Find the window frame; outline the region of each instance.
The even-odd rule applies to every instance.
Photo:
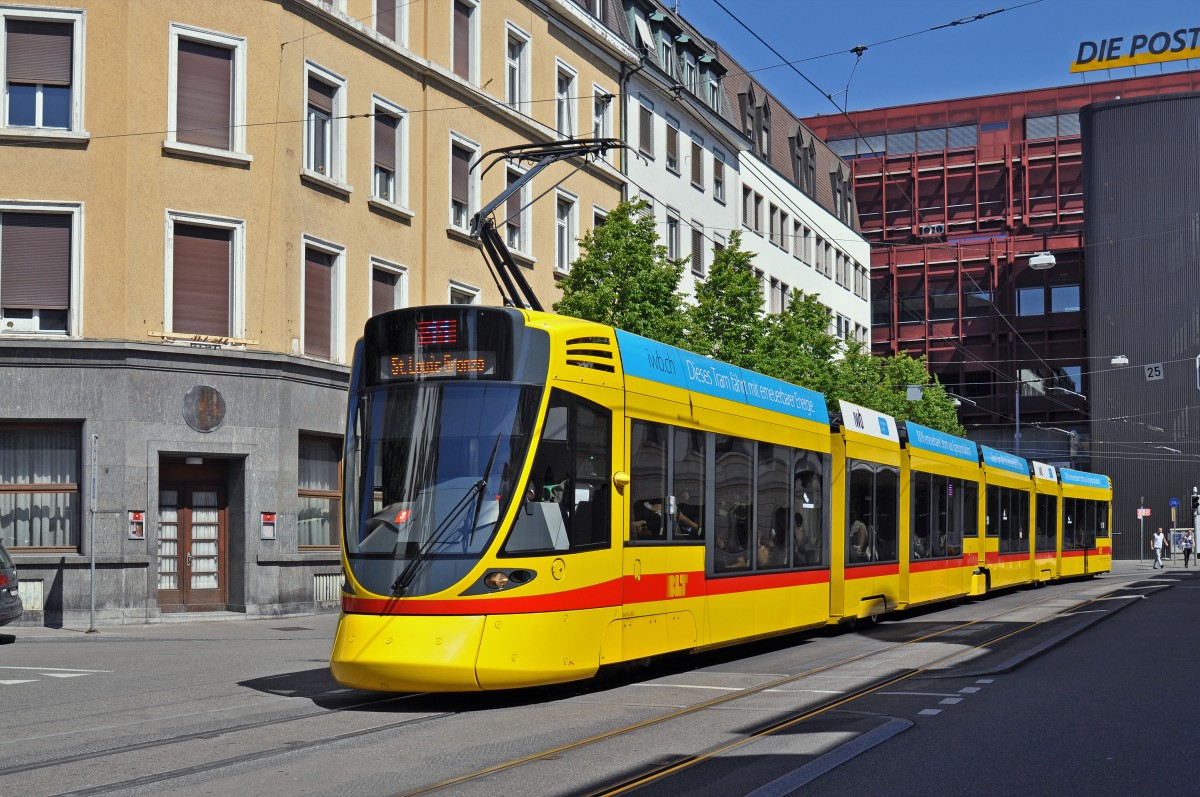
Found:
[[[82,543],[82,481],[86,478],[84,457],[83,424],[47,422],[0,421],[0,432],[11,429],[22,431],[51,431],[72,432],[77,443],[75,469],[79,482],[40,482],[0,484],[0,495],[74,494],[74,525],[76,537],[73,544],[58,546],[16,546],[15,528],[12,545],[5,541],[6,548],[13,553],[35,553],[45,551],[79,551]]]
[[[504,101],[507,106],[526,116],[530,115],[531,102],[532,96],[530,70],[532,39],[531,35],[510,20],[506,20],[505,58],[505,81],[504,85],[505,95]],[[521,44],[520,52],[515,62],[510,53],[510,45],[515,41]]]
[[[555,195],[555,248],[554,271],[559,274],[570,274],[572,264],[577,257],[578,221],[579,198],[574,194],[558,188]],[[568,212],[565,222],[559,213],[563,205],[568,206]]]
[[[406,266],[372,255],[369,259],[369,267],[371,275],[366,299],[368,307],[372,309],[372,316],[375,316],[373,305],[373,278],[376,270],[393,274],[396,278],[395,293],[396,293],[394,310],[409,307],[409,291],[408,280],[409,272]]]
[[[372,107],[375,114],[381,113],[396,120],[396,126],[394,147],[395,161],[395,169],[393,173],[393,197],[389,199],[377,194],[377,176],[375,162],[375,138],[373,133],[371,139],[371,162],[372,166],[371,199],[402,209],[407,210],[409,199],[409,185],[408,132],[409,115],[406,109],[376,94],[372,94]]]
[[[330,514],[330,530],[331,542],[327,544],[313,544],[300,542],[300,506],[297,507],[297,546],[299,551],[312,550],[335,550],[341,545],[341,465],[343,458],[343,438],[337,435],[309,433],[302,431],[297,435],[297,499],[301,505],[304,498],[313,498],[332,502],[332,510]],[[305,442],[329,444],[331,450],[337,453],[338,473],[338,486],[332,490],[306,489],[300,486],[301,454]]]
[[[0,214],[6,213],[49,214],[69,216],[71,229],[69,242],[70,252],[67,323],[66,331],[23,329],[8,329],[6,324],[0,326],[0,340],[5,336],[34,337],[77,337],[81,335],[83,315],[82,293],[84,241],[84,204],[79,202],[34,201],[0,201]],[[0,319],[3,319],[3,310],[0,304]],[[4,231],[0,226],[0,242]],[[0,272],[4,262],[0,261]]]
[[[459,281],[452,279],[448,280],[447,291],[447,304],[456,304],[477,305],[481,304],[481,289]],[[459,296],[470,297],[471,302],[454,302],[456,292]]]
[[[572,139],[578,137],[579,133],[578,100],[579,96],[579,74],[577,70],[559,58],[555,58],[556,67],[554,75],[555,83],[554,89],[555,103],[555,130],[560,138]],[[565,94],[560,93],[560,86],[564,77],[568,80],[568,86]]]
[[[253,159],[246,150],[247,40],[243,37],[175,22],[169,24],[168,103],[167,137],[163,148],[196,154],[227,157],[234,155],[242,155],[239,161],[248,161]],[[179,91],[178,51],[180,39],[230,50],[232,54],[232,70],[230,114],[230,148],[224,149],[178,141],[178,113]]]
[[[480,78],[480,27],[481,5],[480,0],[452,0],[449,4],[450,26],[448,40],[450,47],[450,55],[449,72],[473,85],[478,85]],[[455,23],[456,5],[460,3],[469,9],[468,23],[467,60],[467,75],[461,75],[456,71],[454,63],[457,44],[455,30]]]
[[[638,100],[638,153],[652,161],[655,157],[655,117],[653,104],[643,100]]]
[[[669,260],[677,260],[682,257],[680,232],[681,218],[679,212],[673,208],[666,207],[665,243],[667,248],[667,256]]]
[[[726,204],[726,189],[725,168],[726,166],[724,153],[720,150],[714,148],[712,152],[713,158],[713,199],[722,205]]]
[[[164,318],[163,316],[164,332],[176,334],[173,329],[174,237],[176,223],[231,231],[230,298],[229,314],[230,322],[229,337],[237,340],[245,337],[246,320],[245,281],[246,260],[245,256],[246,224],[244,219],[217,216],[167,209],[165,216]]]
[[[307,280],[303,261],[306,251],[311,248],[332,256],[332,265],[330,304],[330,355],[328,361],[334,363],[346,363],[345,351],[346,345],[345,326],[346,266],[345,268],[346,247],[308,234],[302,234],[301,239],[300,307],[299,320],[301,352],[305,356],[323,359],[307,353],[305,347]]]
[[[529,196],[531,184],[526,182],[515,195],[516,201],[520,203],[521,209],[516,220],[520,238],[515,242],[509,240],[509,230],[507,210],[508,205],[506,200],[505,207],[506,213],[503,232],[506,246],[515,253],[529,256],[532,252],[531,212]],[[506,181],[508,177],[514,177],[518,179],[525,174],[527,170],[516,165],[510,164],[505,169]],[[510,197],[508,201],[512,201],[515,197]]]
[[[473,168],[478,162],[482,149],[480,145],[452,130],[449,134],[448,163],[448,229],[464,232],[468,230],[471,218],[479,203],[480,188],[478,171]],[[468,161],[467,184],[468,196],[461,226],[454,221],[453,174],[454,168],[453,149],[456,145],[470,152],[471,156]]]
[[[76,10],[30,6],[0,5],[0,33],[5,37],[1,47],[7,53],[7,20],[12,19],[33,22],[46,22],[73,25],[72,44],[70,124],[67,128],[17,125],[9,125],[9,97],[6,56],[0,59],[0,91],[4,92],[0,100],[0,135],[31,138],[76,138],[88,136],[84,124],[85,75],[86,53],[86,10]]]
[[[308,178],[346,188],[346,92],[347,80],[310,60],[305,60],[303,84],[305,120],[303,127],[303,158],[302,175]],[[314,112],[323,113],[309,105],[307,97],[309,83],[312,78],[334,88],[333,109],[328,119],[328,135],[324,154],[329,158],[329,165],[324,173],[317,168],[314,138]]]

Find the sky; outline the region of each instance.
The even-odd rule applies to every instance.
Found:
[[[1200,0],[678,0],[679,12],[705,35],[718,41],[746,70],[751,72],[798,117],[834,113],[840,109],[859,110],[920,102],[1133,77],[1133,67],[1072,75],[1069,70],[1082,42],[1124,36],[1127,43],[1136,34],[1200,27]],[[721,4],[821,89],[814,88],[722,9]],[[929,28],[1004,9],[982,19],[926,32]],[[1189,61],[1162,64],[1163,72],[1188,69]],[[1138,75],[1158,73],[1159,65],[1137,67]],[[860,59],[849,50],[859,45],[869,45]],[[884,41],[908,34],[918,34],[889,43]],[[1200,69],[1200,59],[1192,59],[1189,66]],[[834,95],[838,107],[823,95]]]

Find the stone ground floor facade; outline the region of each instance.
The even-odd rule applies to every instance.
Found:
[[[348,367],[299,357],[234,350],[114,342],[40,340],[4,341],[0,355],[0,532],[16,562],[27,611],[20,624],[58,626],[155,622],[167,612],[231,612],[266,616],[337,608],[341,596],[339,475]]]

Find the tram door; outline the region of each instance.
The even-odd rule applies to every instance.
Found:
[[[164,465],[160,482],[157,547],[158,563],[158,599],[160,610],[166,612],[210,611],[225,610],[227,593],[227,530],[226,465],[218,464],[196,466]]]

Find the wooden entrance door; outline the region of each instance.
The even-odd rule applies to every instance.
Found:
[[[227,581],[227,508],[224,466],[184,466],[187,480],[179,479],[177,467],[164,467],[159,496],[158,541],[158,601],[162,612],[210,611],[226,609]]]

